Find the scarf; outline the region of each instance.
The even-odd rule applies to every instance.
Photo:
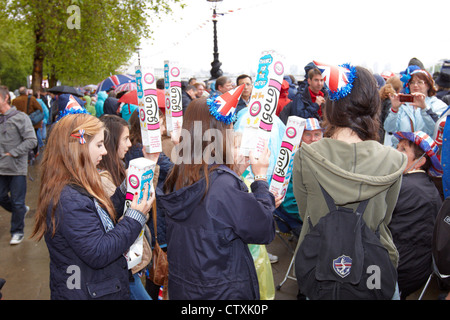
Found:
[[[317,96],[321,96],[324,97],[324,93],[321,91],[320,90],[318,94],[316,94],[313,92],[312,91],[308,85],[308,89],[311,97],[312,102],[315,103],[316,99]],[[321,106],[319,106],[318,113],[320,117],[322,117],[322,113]]]

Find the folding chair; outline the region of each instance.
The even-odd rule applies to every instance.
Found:
[[[421,300],[430,282],[433,275],[437,276],[439,281],[446,286],[450,286],[450,274],[445,275],[441,272],[450,273],[449,263],[450,261],[449,255],[450,245],[450,197],[447,197],[443,202],[438,214],[436,220],[433,232],[432,249],[432,271],[419,298]],[[448,180],[449,173],[444,173],[444,177]]]
[[[302,222],[300,219],[296,219],[290,215],[280,206],[280,207],[276,209],[273,215],[278,227],[276,233],[278,236],[291,252],[292,256],[289,266],[284,278],[280,284],[275,287],[278,291],[286,281],[288,279],[296,281],[295,275],[291,275],[291,270],[293,266],[295,257],[295,249],[286,241],[282,235],[283,234],[290,236],[289,241],[298,240],[300,232],[302,226]]]
[[[433,270],[428,279],[418,299],[418,300],[422,300],[422,298],[424,295],[426,291],[433,276],[434,275],[436,275],[438,279],[439,280],[448,282],[449,280],[450,282],[450,275],[444,275],[440,273],[436,265],[433,256]]]

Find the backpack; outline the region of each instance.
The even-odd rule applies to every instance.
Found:
[[[439,212],[437,216],[434,228],[433,234],[432,251],[435,264],[440,274],[445,275],[450,275],[450,198],[446,198],[443,203]],[[450,286],[450,279],[448,278],[443,282]]]
[[[31,121],[33,126],[39,123],[40,122],[44,119],[44,114],[42,111],[38,109],[36,110],[30,114],[28,114],[29,110],[29,106],[31,95],[28,96],[27,105],[27,113]]]
[[[299,248],[295,260],[295,268],[298,284],[301,292],[312,300],[320,299],[331,300],[363,299],[367,300],[380,299],[392,299],[395,291],[397,280],[397,272],[389,257],[388,250],[381,244],[378,231],[374,232],[364,223],[363,215],[370,198],[360,203],[355,212],[351,208],[336,207],[333,198],[320,186],[330,212],[322,217],[314,227],[308,217],[310,232],[306,235]]]

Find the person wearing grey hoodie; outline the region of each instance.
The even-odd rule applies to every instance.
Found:
[[[324,115],[325,138],[311,144],[304,144],[295,156],[293,171],[293,190],[298,206],[300,215],[303,221],[310,220],[313,226],[317,224],[320,219],[328,213],[329,209],[322,193],[320,186],[334,199],[336,206],[346,207],[355,210],[360,202],[370,199],[364,213],[363,218],[367,226],[374,232],[379,228],[381,244],[388,250],[390,259],[395,268],[398,263],[398,254],[388,227],[396,204],[401,184],[402,174],[407,162],[406,156],[393,148],[381,145],[378,141],[379,118],[381,103],[374,77],[368,70],[361,67],[354,67],[355,76],[350,93],[338,98],[328,97],[325,104]],[[310,230],[309,223],[304,223],[299,237],[298,248]]]
[[[28,152],[37,146],[37,138],[32,124],[28,115],[9,105],[9,90],[4,86],[0,86],[0,205],[6,210],[12,212],[11,223],[11,239],[10,244],[18,244],[23,240],[24,230],[24,217],[29,208],[25,206],[26,183]]]

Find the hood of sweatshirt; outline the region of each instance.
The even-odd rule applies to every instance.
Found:
[[[391,187],[394,182],[401,176],[406,165],[406,155],[391,147],[386,147],[375,141],[366,141],[350,144],[342,141],[326,138],[309,145],[306,144],[302,145],[301,157],[312,171],[312,173],[325,190],[333,197],[337,205],[344,205],[365,200]]]
[[[167,210],[166,213],[171,219],[178,220],[184,220],[190,216],[191,216],[192,212],[196,207],[203,196],[205,192],[206,183],[206,179],[204,177],[198,181],[190,186],[184,187],[168,194],[161,195],[158,199],[165,209]]]

